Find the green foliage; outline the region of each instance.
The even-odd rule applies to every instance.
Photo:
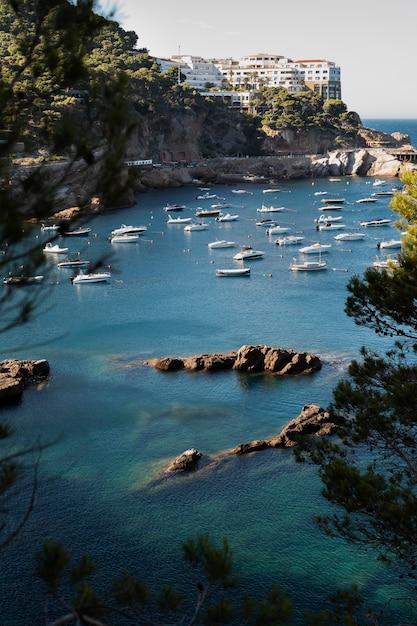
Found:
[[[398,228],[407,230],[398,268],[381,271],[367,269],[362,278],[355,276],[349,281],[346,311],[358,324],[370,327],[379,335],[392,340],[390,348],[382,355],[362,347],[362,361],[353,360],[349,368],[349,378],[340,382],[334,390],[334,402],[329,409],[345,416],[345,425],[339,430],[337,441],[304,442],[313,461],[318,464],[325,497],[336,506],[333,514],[316,518],[319,524],[329,536],[340,536],[366,549],[372,548],[374,554],[385,563],[394,563],[410,587],[411,598],[415,592],[417,564],[417,366],[416,362],[417,342],[417,266],[416,262],[417,240],[417,172],[404,174],[402,180],[406,188],[394,196],[391,206],[400,216]]]

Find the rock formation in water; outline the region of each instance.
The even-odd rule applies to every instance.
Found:
[[[250,373],[270,373],[278,375],[289,375],[310,374],[321,369],[321,362],[319,357],[308,353],[262,345],[244,345],[237,352],[205,354],[187,357],[165,357],[148,360],[144,364],[151,365],[160,370],[164,371],[193,370],[191,371],[205,370],[209,371],[230,369]]]
[[[8,359],[0,362],[0,406],[19,401],[26,386],[31,383],[39,383],[46,380],[50,372],[49,363],[45,359],[37,360],[24,360]]]

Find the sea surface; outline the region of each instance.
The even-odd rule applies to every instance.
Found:
[[[42,453],[40,486],[35,510],[17,541],[3,555],[1,582],[3,626],[43,625],[41,585],[33,579],[34,554],[47,539],[62,540],[77,558],[86,550],[99,566],[95,580],[101,590],[125,567],[153,585],[171,582],[186,590],[192,590],[181,555],[181,542],[206,532],[219,545],[224,536],[229,540],[243,588],[257,595],[265,593],[276,580],[296,603],[296,624],[303,624],[303,609],[321,609],[330,591],[353,582],[374,606],[381,607],[389,596],[401,594],[396,574],[381,567],[373,554],[321,535],[312,517],[331,510],[320,494],[321,487],[314,467],[296,463],[290,450],[265,451],[239,458],[226,453],[241,442],[274,436],[310,402],[325,406],[332,400],[332,390],[363,345],[382,351],[388,345],[369,330],[358,327],[344,313],[347,280],[371,266],[379,252],[377,242],[399,236],[392,223],[387,227],[362,229],[359,222],[375,218],[396,219],[389,206],[390,197],[380,196],[375,204],[355,202],[377,191],[371,178],[346,177],[336,181],[325,179],[253,183],[238,187],[249,193],[233,194],[233,187],[215,186],[211,190],[232,205],[227,211],[238,213],[238,221],[220,223],[209,217],[207,231],[186,233],[181,225],[167,225],[166,203],[183,203],[187,208],[174,216],[194,216],[197,206],[209,207],[215,200],[197,200],[198,185],[139,195],[134,207],[112,211],[93,220],[89,238],[65,238],[71,256],[77,253],[93,261],[105,255],[112,269],[110,283],[75,286],[70,281],[71,270],[56,268],[59,258],[47,258],[46,289],[33,322],[2,336],[2,358],[46,358],[52,365],[48,384],[25,392],[22,403],[2,413],[15,427],[14,445],[56,441]],[[144,364],[146,359],[168,355],[184,355],[234,350],[245,344],[265,344],[316,353],[323,360],[323,370],[311,376],[286,378],[230,372],[164,373]],[[276,219],[304,239],[303,246],[318,241],[332,243],[326,271],[305,273],[288,271],[292,258],[301,258],[297,246],[278,246],[257,221],[268,216],[256,212],[261,205],[285,207]],[[364,230],[365,240],[336,243],[336,232],[317,232],[315,220],[323,211],[322,198],[345,198],[340,214],[347,228]],[[218,278],[215,269],[237,265],[231,258],[245,244],[265,252],[263,259],[251,261],[251,277]],[[164,472],[171,459],[192,446],[204,454],[198,471],[171,477]],[[109,232],[123,223],[148,226],[137,244],[109,244]],[[364,120],[378,130],[407,132],[417,146],[417,120]],[[206,244],[217,239],[234,240],[237,248],[210,250]],[[389,190],[398,185],[398,179],[386,179],[382,189]],[[48,237],[39,231],[32,236],[45,243]],[[24,508],[26,494],[20,493],[17,503]]]

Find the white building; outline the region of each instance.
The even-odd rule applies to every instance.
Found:
[[[213,62],[199,57],[187,55],[175,55],[168,60],[160,59],[156,59],[160,65],[161,71],[165,71],[171,67],[176,66],[186,78],[186,82],[192,87],[200,91],[207,88],[208,85],[218,88],[222,87],[223,79],[223,74]]]
[[[169,67],[176,66],[185,77],[188,84],[199,91],[204,91],[209,85],[217,89],[224,89],[228,86],[246,92],[245,98],[229,98],[236,104],[240,100],[242,108],[247,108],[250,100],[247,92],[256,92],[262,87],[282,87],[290,93],[298,93],[307,89],[319,94],[324,100],[331,99],[341,99],[341,69],[333,62],[322,60],[299,60],[295,61],[280,55],[258,53],[235,60],[231,58],[219,60],[213,59],[209,60],[188,55],[177,55],[168,60],[157,59],[162,71],[166,71]],[[234,93],[228,90],[227,94]]]

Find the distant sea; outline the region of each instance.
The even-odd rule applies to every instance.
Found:
[[[417,119],[393,118],[388,119],[366,118],[361,120],[365,127],[389,134],[396,132],[399,132],[403,134],[409,135],[412,145],[417,148]]]
[[[21,403],[0,414],[13,424],[15,446],[57,440],[42,456],[42,479],[34,512],[18,539],[3,552],[0,576],[1,626],[44,626],[42,586],[33,578],[34,554],[46,539],[62,540],[77,558],[86,550],[99,567],[94,578],[100,592],[125,567],[153,585],[175,583],[189,596],[193,587],[181,558],[181,541],[205,532],[217,543],[227,536],[244,590],[260,597],[277,580],[296,604],[294,626],[304,624],[303,609],[321,609],[334,588],[356,583],[371,605],[382,608],[388,598],[404,595],[395,572],[379,564],[373,553],[322,535],[312,518],[333,510],[322,497],[316,468],[295,462],[291,450],[269,450],[241,457],[221,455],[243,442],[273,437],[310,402],[328,406],[335,386],[363,345],[378,351],[386,350],[388,341],[357,325],[344,314],[347,280],[370,266],[380,252],[376,243],[397,233],[393,225],[366,230],[364,241],[336,242],[333,231],[317,231],[315,220],[322,212],[322,196],[345,198],[340,214],[347,229],[359,229],[361,221],[376,218],[396,219],[389,206],[390,197],[380,197],[375,204],[356,203],[373,192],[373,178],[356,177],[271,181],[247,184],[240,196],[229,186],[212,186],[212,191],[231,205],[240,218],[234,222],[217,222],[212,218],[206,231],[186,233],[181,225],[166,224],[168,202],[186,205],[181,215],[193,217],[197,206],[209,207],[213,200],[196,199],[203,192],[195,185],[137,195],[135,206],[107,212],[93,220],[89,238],[68,238],[69,255],[94,260],[110,254],[111,282],[77,287],[70,282],[71,270],[57,268],[58,259],[48,255],[45,281],[49,286],[32,323],[2,335],[1,358],[47,358],[52,372],[47,386],[27,389]],[[234,350],[245,344],[264,344],[316,353],[324,364],[316,375],[291,378],[221,372],[161,372],[143,364],[145,360],[164,355],[185,355]],[[301,257],[297,246],[279,246],[258,222],[260,205],[283,207],[278,222],[292,234],[304,236],[303,245],[320,241],[331,243],[327,271],[302,273],[288,271],[292,259]],[[207,243],[223,238],[264,251],[264,257],[251,263],[251,276],[244,278],[218,278],[214,269],[234,267],[234,249],[209,249]],[[165,469],[172,458],[192,446],[204,454],[199,469],[186,475],[166,476]],[[363,123],[380,131],[408,133],[417,146],[417,120],[371,120]],[[111,245],[108,234],[123,223],[148,227],[138,243]],[[13,515],[24,511],[25,495],[20,491],[13,503]],[[33,234],[37,243],[48,240],[40,229]],[[386,178],[385,189],[390,190],[400,181]],[[0,441],[0,455],[9,443]]]

